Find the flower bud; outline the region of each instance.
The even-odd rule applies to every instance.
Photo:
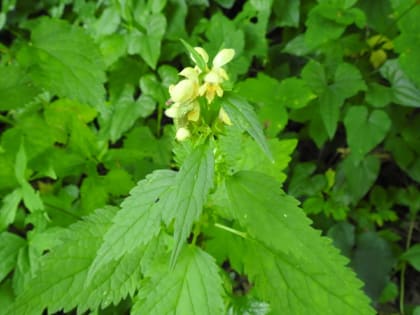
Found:
[[[218,116],[221,121],[227,125],[231,126],[232,124],[230,117],[228,115],[223,108],[220,108],[219,114]]]
[[[179,141],[183,141],[190,137],[191,135],[190,131],[186,128],[184,127],[182,127],[178,129],[176,133],[176,139]]]

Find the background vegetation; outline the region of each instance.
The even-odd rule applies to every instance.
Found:
[[[47,296],[28,298],[28,289],[36,283],[48,282],[42,272],[47,266],[50,274],[59,274],[66,267],[66,255],[73,250],[59,247],[63,239],[83,253],[99,244],[119,205],[137,183],[154,170],[178,168],[183,163],[185,150],[175,142],[172,121],[163,115],[169,97],[168,87],[179,80],[178,71],[191,63],[180,38],[195,46],[203,46],[212,57],[222,48],[234,48],[235,59],[227,67],[233,89],[254,106],[276,162],[272,164],[249,138],[233,129],[222,145],[237,168],[257,170],[273,176],[286,192],[301,201],[302,208],[313,221],[313,226],[332,239],[365,285],[364,290],[379,314],[420,315],[420,238],[418,218],[420,205],[420,2],[415,0],[358,1],[354,0],[256,0],[242,1],[220,0],[100,1],[78,0],[2,0],[0,18],[0,315],[6,315],[18,296],[37,315],[48,305],[49,310],[70,312],[76,305],[80,312],[102,306],[105,310],[97,313],[125,313],[131,306],[131,298],[138,290],[135,278],[120,291],[107,294],[106,301],[96,296],[71,296],[68,303],[58,290]],[[253,282],[240,272],[243,250],[210,229],[206,234],[213,237],[202,246],[216,258],[237,297],[228,314],[266,314],[270,310],[258,294],[247,300],[240,298],[252,291]],[[89,214],[88,225],[74,224]],[[270,231],[274,240],[281,231]],[[88,254],[93,260],[96,250]]]

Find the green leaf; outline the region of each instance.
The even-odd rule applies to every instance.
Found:
[[[389,244],[375,232],[366,232],[358,235],[356,246],[352,259],[352,266],[360,277],[365,283],[365,292],[371,297],[373,301],[377,301],[379,298],[388,281],[389,274],[394,266],[395,260],[392,250]],[[378,260],[382,263],[377,264]]]
[[[20,143],[19,149],[16,155],[15,170],[15,175],[18,182],[22,185],[26,180],[25,172],[27,167],[27,156],[25,150],[24,140],[22,139]]]
[[[417,271],[420,271],[420,244],[416,244],[411,247],[405,252],[402,254],[401,259],[402,259],[409,262]]]
[[[347,135],[347,141],[351,150],[353,157],[360,160],[364,158],[365,155],[382,142],[391,126],[391,121],[386,112],[379,110],[373,110],[369,115],[368,110],[365,106],[351,106],[344,119]]]
[[[57,20],[46,18],[41,18],[32,30],[31,38],[32,42],[29,49],[31,64],[31,68],[30,75],[36,85],[62,97],[66,97],[74,99],[94,105],[100,104],[104,99],[105,91],[102,84],[105,80],[104,66],[99,50],[91,38],[87,35],[83,29],[77,26],[73,26],[62,20]]]
[[[0,232],[6,229],[9,225],[10,224],[14,222],[19,203],[21,202],[22,198],[22,193],[20,189],[15,189],[14,191],[4,196],[2,201],[2,205],[0,208]]]
[[[113,260],[117,260],[123,256],[131,253],[142,245],[144,245],[160,232],[161,226],[162,213],[166,210],[165,205],[165,195],[174,183],[175,177],[175,172],[168,170],[161,170],[154,172],[138,183],[136,187],[131,190],[130,195],[121,205],[121,209],[112,220],[112,224],[104,236],[104,242],[100,247],[90,269],[89,274],[90,279],[103,268],[103,266]]]
[[[300,8],[300,0],[294,0],[290,1],[284,0],[276,0],[273,2],[272,9],[275,17],[276,25],[281,26],[299,27],[300,12],[299,10]]]
[[[285,182],[286,175],[283,171],[286,169],[291,159],[290,155],[291,155],[297,145],[297,141],[294,139],[287,139],[283,140],[271,139],[268,142],[270,150],[273,154],[274,161],[270,161],[266,155],[260,154],[260,149],[257,143],[251,139],[248,135],[244,136],[242,132],[236,128],[232,127],[233,128],[226,128],[225,134],[220,137],[220,150],[223,155],[224,160],[229,173],[234,173],[241,170],[252,170],[261,172],[274,177],[281,183]]]
[[[146,31],[146,32],[136,29],[131,32],[128,37],[129,40],[128,45],[128,54],[134,54],[138,53],[151,68],[155,69],[160,56],[161,48],[161,42],[165,32],[166,26],[166,19],[164,15],[159,13],[155,14],[147,14],[147,13],[141,16],[141,21],[140,23]]]
[[[140,98],[141,102],[136,102],[133,97],[134,91],[134,87],[132,86],[126,85],[120,96],[113,102],[110,117],[111,117],[109,131],[111,141],[115,143],[127,131],[131,128],[140,117],[146,117],[155,107],[155,102],[143,94]]]
[[[287,125],[287,112],[286,107],[289,103],[297,100],[294,96],[289,97],[278,92],[281,86],[279,81],[263,73],[258,73],[257,78],[249,78],[237,84],[236,89],[237,93],[259,107],[256,110],[259,118],[267,128],[266,132],[270,136],[274,137]]]
[[[243,130],[248,132],[254,139],[258,144],[262,150],[267,156],[270,160],[274,160],[268,146],[267,142],[263,133],[260,125],[251,105],[243,99],[233,94],[229,94],[228,96],[224,98],[222,105],[231,119],[233,124]]]
[[[347,63],[340,63],[335,72],[334,77],[334,83],[331,88],[344,99],[356,95],[360,91],[366,91],[367,87],[363,79],[359,69],[352,65]]]
[[[9,314],[13,315],[28,314],[40,314],[44,308],[48,308],[48,313],[55,313],[62,309],[65,313],[76,307],[79,313],[83,313],[88,309],[94,310],[99,307],[104,308],[112,303],[116,304],[123,298],[133,294],[138,285],[141,278],[139,261],[143,256],[143,251],[137,251],[104,265],[101,270],[97,273],[89,284],[86,279],[89,268],[95,257],[104,235],[116,210],[108,208],[96,212],[83,220],[71,226],[64,235],[61,243],[42,258],[42,267],[33,279],[31,279],[24,292],[18,296]]]
[[[346,261],[331,244],[330,240],[320,236],[320,233],[309,226],[310,222],[299,208],[296,200],[281,193],[278,188],[279,184],[270,177],[254,172],[240,172],[227,179],[226,184],[230,207],[241,225],[246,228],[252,240],[247,242],[248,252],[245,259],[245,269],[255,285],[255,290],[259,298],[269,302],[273,313],[300,314],[374,314],[367,299],[360,290],[361,283],[348,268],[344,267]],[[306,304],[302,301],[311,301]]]
[[[329,229],[327,235],[332,238],[335,246],[340,249],[341,253],[347,257],[350,257],[351,251],[355,244],[355,227],[351,224],[345,221],[337,223],[330,228]]]
[[[207,199],[210,190],[213,186],[214,166],[214,158],[211,145],[200,145],[194,149],[192,153],[187,157],[176,177],[173,188],[168,199],[171,203],[167,205],[166,213],[164,215],[164,220],[168,225],[173,218],[175,220],[174,227],[174,236],[175,242],[170,263],[173,267],[186,240],[191,232],[192,224],[200,217],[204,204]]]
[[[302,70],[301,76],[305,80],[307,85],[318,95],[322,94],[328,84],[327,75],[324,68],[322,64],[314,60],[310,60],[305,66]]]
[[[322,121],[327,133],[329,138],[332,139],[336,131],[338,122],[340,117],[340,108],[343,103],[343,99],[341,95],[337,94],[333,89],[328,88],[319,96],[319,109]]]
[[[400,54],[398,59],[404,72],[415,82],[417,86],[420,86],[420,64],[418,57],[420,54],[420,38],[418,31],[420,28],[420,8],[414,1],[405,1],[404,4],[411,4],[409,11],[399,12],[394,12],[397,14],[404,14],[403,18],[398,18],[398,26],[401,32],[399,36],[394,41],[395,51]],[[398,1],[392,1],[395,7]]]
[[[332,84],[329,84],[327,78],[327,74],[323,65],[315,61],[311,61],[307,63],[302,71],[302,77],[307,84],[319,97],[318,106],[319,104],[319,112],[321,119],[329,138],[332,139],[335,134],[340,117],[340,108],[343,104],[346,98],[353,96],[360,90],[366,90],[366,86],[362,78],[359,70],[355,67],[346,63],[340,63],[334,72],[334,80]],[[316,119],[312,117],[312,128],[319,127],[321,126],[316,125]],[[320,134],[322,133],[319,130],[316,134]]]
[[[393,101],[400,105],[412,107],[420,107],[420,90],[413,84],[400,67],[398,60],[389,60],[380,68],[380,72],[384,78],[388,80],[391,84],[392,91],[393,95]]]
[[[17,260],[17,256],[20,249],[26,244],[25,240],[18,236],[14,234],[7,232],[2,232],[0,235],[0,282],[2,282],[5,277],[13,270],[16,264]]]
[[[391,88],[373,82],[373,83],[369,85],[365,98],[367,103],[375,107],[384,107],[391,103],[393,95],[392,90]]]
[[[27,71],[16,65],[11,65],[6,67],[2,66],[0,68],[0,111],[4,111],[18,108],[23,106],[32,100],[36,96],[41,92],[37,87],[35,87],[29,76]]]
[[[350,8],[354,3],[355,1],[347,3],[340,1],[330,1],[332,2],[322,1],[310,10],[309,15],[306,21],[307,30],[305,34],[305,40],[309,47],[314,48],[327,43],[329,41],[339,38],[343,33],[348,25],[355,23],[360,29],[366,24],[364,12],[356,8]]]
[[[201,55],[190,45],[185,41],[182,39],[180,39],[181,42],[185,47],[192,57],[192,58],[201,71],[206,71],[207,65],[205,61]]]
[[[188,314],[213,315],[224,314],[223,292],[222,281],[218,271],[218,267],[213,258],[199,248],[190,245],[182,249],[177,263],[174,269],[170,270],[166,264],[157,265],[152,270],[149,281],[141,288],[131,312],[134,315],[146,314],[151,315]]]
[[[339,190],[344,190],[348,198],[348,203],[356,204],[369,190],[379,175],[380,167],[380,162],[378,158],[372,155],[367,156],[361,160],[353,158],[352,153],[338,166],[337,175],[337,186]]]
[[[305,81],[297,78],[292,77],[281,81],[279,88],[276,92],[280,96],[279,100],[281,105],[287,107],[294,109],[305,107],[310,101],[316,97],[312,92],[307,85]]]

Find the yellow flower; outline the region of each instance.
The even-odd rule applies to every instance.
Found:
[[[198,121],[200,112],[199,104],[195,101],[198,96],[199,81],[198,80],[198,74],[196,70],[190,67],[183,69],[179,74],[186,78],[182,80],[175,85],[169,86],[169,93],[171,97],[171,100],[173,103],[171,107],[165,111],[166,116],[173,118],[181,118],[187,116],[188,120],[194,121]]]
[[[204,77],[204,83],[200,87],[198,92],[200,96],[205,96],[209,104],[213,101],[216,95],[222,98],[223,94],[223,90],[221,85],[224,81],[229,79],[229,78],[226,72],[222,67],[228,63],[233,59],[235,53],[233,49],[223,49],[217,53],[212,62],[212,69],[208,70]],[[209,59],[208,55],[203,48],[199,47],[195,47],[195,49],[201,56],[207,65]],[[195,63],[196,61],[192,58]]]

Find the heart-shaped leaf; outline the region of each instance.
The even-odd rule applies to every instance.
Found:
[[[349,109],[344,119],[344,122],[347,133],[347,141],[350,148],[355,159],[360,160],[371,150],[379,144],[384,139],[386,134],[391,126],[391,121],[386,113],[381,110],[373,110],[369,116],[368,109],[364,106],[354,106]]]

